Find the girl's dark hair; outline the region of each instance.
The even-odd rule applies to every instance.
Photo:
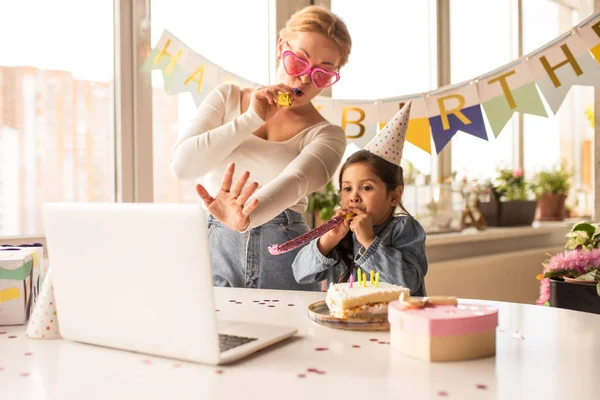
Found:
[[[354,164],[365,163],[383,182],[386,186],[388,194],[399,187],[404,187],[403,170],[401,166],[391,163],[384,159],[366,150],[361,150],[352,154],[345,162],[342,166],[339,175],[339,186],[341,191],[342,185],[342,177],[345,170],[350,166]],[[338,282],[346,282],[354,267],[354,253],[352,235],[350,230],[347,235],[341,240],[337,247],[339,251],[338,253],[348,268],[340,275]],[[398,205],[404,214],[410,215],[401,202]]]

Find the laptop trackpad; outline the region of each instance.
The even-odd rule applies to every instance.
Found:
[[[231,329],[234,329],[236,326],[243,325],[243,323],[238,321],[218,320],[217,321],[217,329],[218,333],[228,333],[227,331]]]
[[[294,328],[283,326],[255,323],[237,321],[217,320],[217,329],[219,334],[231,335],[245,337],[268,340],[275,337],[287,337],[292,335],[298,331]]]

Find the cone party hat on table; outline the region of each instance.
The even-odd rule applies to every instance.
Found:
[[[59,328],[54,296],[51,269],[49,269],[47,275],[44,280],[43,285],[27,327],[26,334],[27,337],[37,339],[61,339]]]

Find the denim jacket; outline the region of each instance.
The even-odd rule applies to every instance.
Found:
[[[374,227],[375,238],[369,247],[365,249],[356,239],[356,235],[352,233],[355,266],[352,272],[356,277],[357,267],[368,272],[372,270],[380,273],[380,281],[403,286],[409,288],[413,296],[425,296],[424,278],[427,272],[428,266],[425,249],[426,234],[420,223],[410,216],[398,216],[392,218],[386,223]],[[322,255],[317,246],[317,238],[300,250],[295,259],[292,267],[295,279],[300,283],[309,283],[326,279],[330,282],[336,282],[346,268],[345,264],[338,254],[340,250],[336,247],[327,255]]]

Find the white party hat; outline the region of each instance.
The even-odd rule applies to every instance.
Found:
[[[26,337],[37,339],[60,339],[61,337],[59,330],[58,319],[55,303],[53,288],[51,269],[49,269],[47,275],[44,280],[41,291],[36,302],[34,310],[30,317],[26,332]]]
[[[405,104],[373,139],[367,145],[364,149],[396,165],[400,164],[408,126],[411,106],[411,102],[409,99]]]

